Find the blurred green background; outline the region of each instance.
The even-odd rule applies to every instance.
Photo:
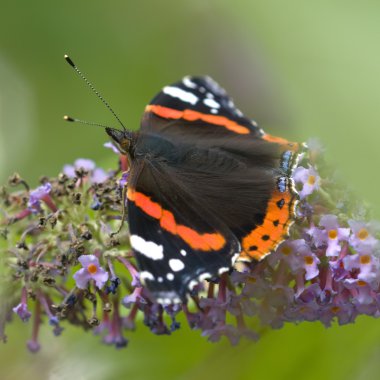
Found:
[[[374,217],[380,218],[378,158],[380,134],[380,3],[376,1],[329,0],[311,1],[236,0],[146,1],[41,1],[0,0],[0,178],[3,183],[9,174],[17,171],[34,185],[40,175],[56,175],[64,165],[81,156],[111,165],[115,157],[101,145],[107,140],[101,129],[64,123],[61,118],[65,114],[114,125],[112,117],[63,60],[63,54],[68,53],[101,91],[128,127],[137,129],[144,106],[161,87],[187,74],[209,74],[224,86],[247,115],[254,118],[270,133],[301,141],[318,136],[327,148],[328,161],[339,169],[345,181],[373,206]],[[230,347],[227,343],[209,344],[196,333],[184,328],[170,337],[154,337],[141,324],[136,332],[127,335],[132,340],[127,350],[119,351],[100,345],[97,338],[74,329],[67,329],[61,338],[53,338],[49,330],[42,336],[43,350],[37,355],[30,355],[23,346],[30,327],[16,322],[8,331],[9,343],[0,346],[0,378],[5,379],[188,379],[378,379],[380,368],[380,321],[361,317],[355,325],[325,329],[317,324],[304,324],[266,333],[257,344],[244,342],[237,347]]]

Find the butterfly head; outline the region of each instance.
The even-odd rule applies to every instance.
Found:
[[[120,152],[122,154],[129,154],[131,149],[132,141],[133,136],[131,131],[125,130],[121,130],[109,127],[105,128],[107,134],[111,137],[117,148]]]

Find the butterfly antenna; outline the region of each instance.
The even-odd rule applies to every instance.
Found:
[[[93,122],[83,120],[76,118],[74,118],[66,115],[62,118],[66,121],[70,122],[74,122],[87,125],[93,126],[97,126],[105,129],[106,128],[111,128],[109,126]]]
[[[77,73],[84,81],[88,86],[96,95],[109,110],[113,115],[121,126],[122,126],[123,130],[126,130],[126,128],[120,119],[109,104],[104,98],[95,88],[92,84],[78,68],[72,60],[68,55],[64,55],[65,60],[66,60],[69,64]],[[73,119],[68,117],[67,118],[63,118],[68,121],[73,121],[80,122],[84,124],[93,125],[98,125],[95,123],[81,121],[78,119]]]

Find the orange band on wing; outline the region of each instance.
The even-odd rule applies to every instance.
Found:
[[[261,138],[266,141],[279,144],[280,145],[285,146],[283,147],[287,150],[290,150],[294,152],[297,152],[299,149],[300,148],[298,143],[291,142],[281,137],[274,136],[269,134],[264,134]]]
[[[154,202],[147,196],[142,193],[136,192],[132,190],[128,190],[127,195],[128,199],[135,202],[135,203],[138,207],[142,208],[145,213],[152,217],[156,219],[160,219],[162,215],[163,211],[161,207],[158,203]]]
[[[188,121],[192,121],[201,120],[210,124],[221,126],[233,132],[240,134],[248,134],[251,132],[250,129],[244,126],[240,125],[234,121],[227,118],[223,116],[200,113],[200,112],[188,109],[183,110],[183,111],[161,106],[157,105],[148,105],[145,110],[147,112],[152,112],[158,116],[165,118],[172,119],[183,119]]]
[[[191,228],[177,223],[173,214],[169,211],[164,209],[157,203],[151,200],[151,198],[142,193],[128,188],[127,196],[130,201],[134,202],[136,206],[143,210],[148,215],[155,219],[159,220],[161,228],[173,234],[178,236],[182,239],[192,248],[196,250],[209,251],[216,251],[221,249],[225,246],[226,242],[225,238],[220,233],[200,233]]]
[[[289,229],[293,222],[293,218],[295,211],[296,200],[294,195],[290,192],[282,193],[275,191],[269,201],[265,219],[262,224],[254,229],[242,239],[242,250],[239,259],[244,261],[253,259],[260,260],[269,254],[284,240],[289,231]]]

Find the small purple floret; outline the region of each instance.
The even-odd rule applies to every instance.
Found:
[[[102,183],[106,181],[110,176],[102,169],[96,167],[95,162],[89,159],[85,159],[81,158],[76,160],[73,165],[65,165],[62,172],[70,178],[76,177],[76,171],[83,170],[89,173],[89,177],[92,183]]]
[[[120,152],[115,145],[111,142],[105,142],[103,146],[110,149],[116,154],[120,155]]]
[[[29,351],[33,353],[36,353],[41,350],[40,349],[41,347],[39,342],[35,340],[32,339],[27,342],[27,347]]]
[[[123,188],[127,185],[130,174],[129,170],[128,172],[124,172],[122,175],[120,180],[119,181],[119,185],[122,189]]]
[[[137,288],[134,289],[133,293],[124,297],[122,303],[125,307],[130,308],[132,305],[137,303],[142,304],[146,304],[147,302],[143,296],[142,295],[142,288],[137,287]]]
[[[93,172],[91,179],[92,182],[95,183],[102,183],[106,181],[109,177],[109,176],[104,170],[100,168],[96,168]]]
[[[23,302],[22,302],[12,309],[14,313],[16,313],[20,318],[23,322],[28,322],[32,314],[31,313],[28,309],[27,306],[27,304]]]
[[[28,204],[28,208],[32,210],[33,211],[40,211],[40,202],[42,199],[50,194],[52,187],[52,185],[48,182],[30,192]]]
[[[301,166],[295,170],[293,177],[294,181],[298,183],[302,184],[302,189],[299,193],[300,198],[303,199],[314,192],[314,191],[319,189],[320,183],[320,178],[316,170],[311,166],[307,169]]]
[[[74,165],[65,165],[63,169],[64,174],[65,174],[69,177],[75,177],[75,171],[77,170],[81,170],[90,171],[94,170],[96,166],[94,161],[87,159],[79,158],[81,159],[77,159],[74,163]]]
[[[322,216],[319,224],[323,229],[318,228],[314,227],[310,228],[308,232],[312,237],[316,246],[320,248],[326,245],[327,247],[326,252],[326,256],[330,257],[334,256],[338,256],[342,249],[341,242],[348,240],[350,233],[350,228],[342,228],[339,226],[338,219],[335,215],[329,215],[331,214]]]
[[[81,289],[87,288],[88,282],[93,279],[95,283],[98,288],[101,289],[107,281],[109,276],[108,272],[103,269],[100,265],[97,257],[93,255],[81,255],[78,259],[81,264],[82,264],[83,268],[78,270],[73,277],[76,282],[77,287]]]
[[[369,222],[369,223],[362,221],[349,220],[348,223],[352,230],[352,234],[349,240],[350,245],[356,250],[360,253],[368,252],[374,249],[378,243],[378,240],[374,236],[375,233],[380,230],[379,225],[374,222]]]

